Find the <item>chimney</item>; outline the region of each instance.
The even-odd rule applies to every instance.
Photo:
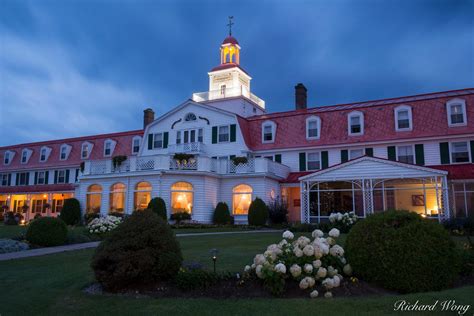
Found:
[[[295,107],[297,110],[302,109],[306,109],[307,107],[307,90],[306,88],[302,83],[298,83],[295,87]]]
[[[154,121],[154,117],[155,113],[154,112],[151,108],[148,108],[144,110],[143,125],[144,130],[150,123]]]

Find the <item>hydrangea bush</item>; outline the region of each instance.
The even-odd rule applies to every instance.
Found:
[[[324,297],[332,297],[331,289],[339,287],[344,275],[351,275],[352,271],[351,267],[345,260],[343,247],[337,244],[337,239],[341,232],[335,228],[330,230],[328,236],[324,238],[324,233],[317,229],[312,232],[312,239],[302,236],[295,240],[292,232],[286,230],[283,234],[283,240],[276,244],[269,245],[263,254],[257,254],[254,259],[253,264],[245,267],[244,272],[249,275],[256,275],[257,278],[262,279],[266,288],[274,295],[279,295],[284,292],[286,280],[293,280],[299,283],[300,289],[310,291],[310,297],[316,298],[319,294],[315,287],[320,284],[325,292]]]
[[[110,215],[106,215],[108,216],[93,219],[87,226],[89,232],[93,234],[104,234],[113,230],[122,222],[122,218]]]
[[[342,213],[340,212],[334,212],[330,214],[329,219],[330,222],[333,227],[338,229],[345,233],[349,231],[352,226],[357,222],[358,218],[358,216],[353,211],[351,212]]]
[[[8,239],[0,239],[0,254],[3,253],[7,253],[21,251],[27,250],[29,248],[28,244],[16,240]]]

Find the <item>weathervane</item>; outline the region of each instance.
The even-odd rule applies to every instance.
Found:
[[[234,23],[232,21],[233,17],[234,18],[233,16],[229,16],[228,19],[229,19],[229,23],[227,25],[229,28],[229,36],[233,35],[232,34],[232,26]]]

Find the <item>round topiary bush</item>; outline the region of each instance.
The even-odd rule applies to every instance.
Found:
[[[134,212],[103,241],[96,250],[91,265],[97,279],[106,290],[113,291],[120,290],[132,286],[151,283],[172,278],[176,275],[182,265],[182,256],[179,243],[170,227],[165,221],[150,210]]]
[[[167,219],[167,212],[166,205],[163,199],[159,197],[158,197],[151,199],[149,203],[147,208],[150,209],[160,217],[166,221]]]
[[[25,237],[28,242],[35,245],[47,247],[52,246],[57,246],[65,244],[67,240],[67,226],[61,219],[49,217],[42,217],[32,221],[28,226],[27,232]]]
[[[224,202],[219,202],[216,207],[214,211],[213,220],[214,224],[219,224],[223,225],[226,224],[230,224],[232,219],[230,213],[228,205]]]
[[[248,221],[249,225],[256,226],[261,226],[265,225],[268,219],[269,215],[268,207],[267,206],[264,201],[257,197],[250,205],[248,213]]]
[[[354,225],[347,238],[346,244],[347,258],[351,265],[355,274],[366,281],[375,283],[385,288],[395,290],[403,293],[438,290],[445,288],[453,282],[459,274],[460,259],[454,243],[445,229],[439,223],[423,218],[416,213],[405,211],[388,211],[370,216]]]
[[[78,200],[74,198],[64,199],[64,204],[60,214],[59,217],[61,219],[68,225],[76,225],[80,223],[81,219],[81,215],[80,204]]]

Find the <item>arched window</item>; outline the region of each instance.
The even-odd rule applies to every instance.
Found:
[[[252,194],[253,190],[251,186],[245,184],[241,184],[236,186],[233,188],[233,214],[238,215],[244,215],[248,214],[248,210],[251,202],[252,200]]]
[[[134,209],[137,210],[141,210],[146,209],[151,199],[151,195],[152,187],[150,183],[148,182],[138,182],[135,188],[134,197]]]
[[[193,203],[193,187],[191,183],[185,182],[175,182],[171,187],[171,209],[172,213],[185,212],[192,213]]]
[[[196,121],[197,118],[195,114],[193,113],[187,113],[185,117],[185,121]]]
[[[102,187],[99,185],[95,184],[88,186],[86,197],[86,212],[89,213],[100,213],[101,203],[102,191]]]
[[[116,212],[123,213],[125,208],[126,202],[126,188],[125,184],[121,183],[116,183],[111,186],[109,208],[110,212]]]

